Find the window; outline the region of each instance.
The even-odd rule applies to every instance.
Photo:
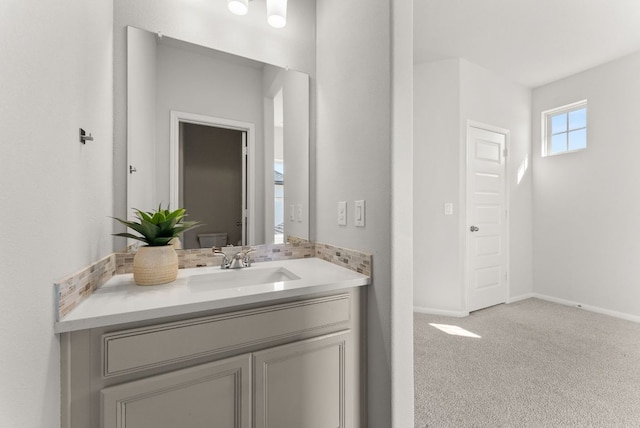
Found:
[[[551,110],[546,111],[542,113],[543,131],[543,140],[542,155],[547,156],[571,152],[585,149],[587,145],[587,100],[579,102]]]

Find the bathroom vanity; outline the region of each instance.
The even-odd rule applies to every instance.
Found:
[[[129,428],[272,427],[283,428],[365,427],[365,286],[371,282],[369,277],[316,258],[261,263],[235,271],[223,271],[218,268],[182,269],[175,283],[151,287],[136,287],[129,275],[117,275],[55,325],[61,334],[62,397],[62,426],[66,428]]]

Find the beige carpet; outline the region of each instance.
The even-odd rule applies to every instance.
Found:
[[[420,314],[414,315],[415,349],[415,401],[416,427],[640,427],[640,324],[534,299],[530,299],[513,304],[497,306],[473,313],[464,319]],[[456,326],[482,337],[477,338],[446,334],[429,323]]]

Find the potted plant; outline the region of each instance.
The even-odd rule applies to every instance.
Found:
[[[130,221],[113,218],[136,232],[140,235],[124,232],[113,235],[130,238],[144,242],[146,245],[139,248],[134,258],[133,265],[133,273],[136,284],[141,285],[156,285],[171,282],[176,279],[178,271],[178,256],[171,241],[185,231],[198,226],[200,222],[194,221],[184,221],[187,212],[183,207],[172,211],[165,209],[160,205],[156,211],[150,212],[134,209],[138,221]]]

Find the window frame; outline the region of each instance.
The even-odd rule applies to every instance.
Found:
[[[566,105],[541,112],[542,128],[542,157],[554,156],[582,151],[587,149],[588,142],[588,110],[587,99],[586,99]],[[565,132],[568,138],[569,132],[584,129],[585,131],[585,147],[576,149],[569,149],[567,140],[567,150],[554,153],[551,152],[551,136],[552,138],[551,121],[552,117],[562,114],[568,114],[574,111],[580,110],[584,108],[586,110],[585,127],[583,128],[569,129],[568,126]]]

